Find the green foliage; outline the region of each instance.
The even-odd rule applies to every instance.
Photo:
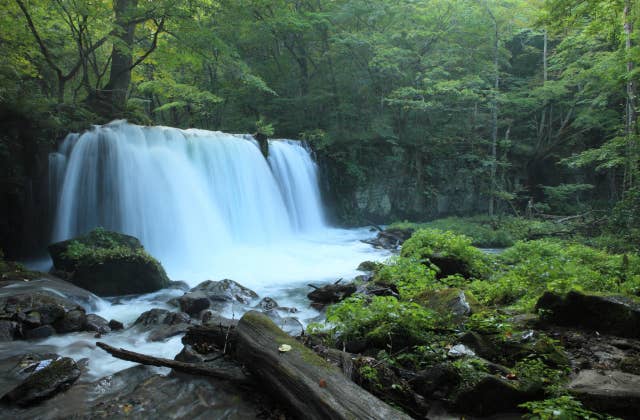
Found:
[[[503,269],[487,281],[475,281],[468,286],[484,304],[517,305],[523,308],[531,309],[539,297],[547,290],[563,293],[572,290],[613,293],[634,290],[637,286],[637,277],[640,272],[640,257],[633,255],[613,255],[600,250],[579,244],[547,239],[527,242],[519,242],[498,257]]]
[[[336,305],[330,307],[327,312],[327,320],[333,325],[341,340],[366,339],[378,347],[393,346],[394,337],[415,344],[427,342],[431,335],[431,330],[434,325],[434,314],[419,305],[409,302],[404,302],[390,296],[374,296],[369,298],[357,295],[345,300]]]
[[[442,283],[436,281],[434,270],[411,258],[401,257],[394,257],[378,270],[374,277],[374,281],[379,283],[396,285],[402,298],[407,299],[418,293],[443,287]]]
[[[257,122],[256,120],[256,129],[257,133],[265,135],[267,137],[271,137],[274,135],[275,131],[272,124],[267,122],[264,118],[265,117],[261,117]]]
[[[572,396],[564,395],[559,397],[538,401],[532,401],[520,405],[530,412],[523,417],[532,420],[575,419],[595,420],[608,419],[614,419],[606,415],[602,415],[591,411],[584,408],[581,402],[577,401]]]
[[[411,238],[404,242],[401,253],[402,257],[414,259],[416,261],[427,261],[429,257],[436,254],[448,257],[453,257],[465,263],[474,277],[481,278],[485,277],[491,272],[491,258],[486,254],[471,245],[472,240],[464,235],[458,235],[452,232],[437,230],[439,229],[420,229],[413,234]]]

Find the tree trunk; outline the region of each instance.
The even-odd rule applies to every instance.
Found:
[[[273,394],[289,404],[299,418],[312,419],[409,419],[410,417],[393,408],[358,386],[344,375],[341,371],[283,332],[267,316],[254,311],[244,314],[237,327],[238,342],[236,356]],[[283,344],[290,348],[282,348]]]
[[[494,214],[494,210],[496,183],[497,161],[498,124],[498,101],[499,79],[499,39],[498,24],[496,18],[487,6],[487,10],[494,24],[494,73],[495,71],[494,88],[492,102],[491,116],[492,120],[491,125],[492,129],[491,134],[491,158],[490,181],[490,189],[489,206],[488,213],[491,218]]]
[[[131,80],[131,70],[133,63],[133,48],[136,24],[133,18],[138,4],[138,0],[115,0],[113,6],[115,14],[115,34],[118,39],[114,43],[111,55],[111,64],[109,81],[103,90],[104,96],[110,99],[111,104],[114,109],[123,109],[125,105],[128,91]]]
[[[636,150],[637,152],[636,137],[636,88],[632,77],[632,73],[634,69],[634,64],[630,56],[632,45],[631,41],[633,29],[633,25],[631,18],[632,0],[625,0],[624,14],[625,51],[627,58],[626,68],[627,72],[627,77],[626,92],[627,96],[626,113],[626,122],[625,126],[628,149],[628,162],[625,174],[625,182],[623,187],[628,189],[633,188],[635,181],[635,174],[637,167]]]

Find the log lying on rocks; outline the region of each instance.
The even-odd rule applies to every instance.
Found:
[[[242,317],[237,327],[237,347],[236,358],[270,388],[274,395],[290,405],[293,410],[302,418],[315,419],[410,419],[410,417],[398,411],[369,393],[345,377],[341,371],[283,332],[267,316],[251,310]]]
[[[201,353],[207,353],[216,350],[220,350],[226,354],[232,353],[235,348],[236,342],[236,333],[235,329],[238,321],[216,316],[202,325],[196,325],[189,327],[186,334],[182,339],[183,344],[188,344]]]
[[[163,367],[168,367],[181,372],[193,375],[207,376],[219,379],[226,380],[236,383],[243,384],[249,383],[246,377],[234,374],[224,370],[217,369],[194,363],[189,363],[151,356],[122,349],[118,349],[102,342],[96,342],[96,345],[110,354],[117,358],[142,364]]]

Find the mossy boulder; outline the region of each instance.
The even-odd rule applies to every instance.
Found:
[[[156,291],[169,285],[169,280],[161,264],[146,252],[138,240],[134,237],[97,228],[85,236],[49,245],[49,252],[52,258],[55,269],[68,273],[69,281],[100,296],[110,296],[148,293]]]
[[[443,317],[450,317],[457,320],[476,312],[480,309],[480,304],[471,293],[462,290],[458,288],[445,288],[445,289],[425,291],[414,298],[416,302],[425,307],[431,309]]]

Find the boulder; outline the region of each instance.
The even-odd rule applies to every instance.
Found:
[[[111,330],[116,331],[124,329],[124,326],[122,322],[113,319],[109,321],[108,325]]]
[[[0,342],[12,341],[15,336],[17,327],[17,323],[13,321],[4,320],[0,320]]]
[[[101,334],[110,332],[111,329],[107,320],[95,314],[89,314],[86,316],[85,329],[88,331],[93,331],[97,332]]]
[[[50,325],[43,325],[32,329],[23,331],[23,337],[26,339],[42,339],[47,338],[55,334],[56,330]]]
[[[404,229],[398,228],[392,228],[379,232],[374,239],[363,241],[376,247],[379,248],[394,250],[398,249],[407,239],[409,239],[415,230],[411,228]]]
[[[382,263],[371,261],[362,261],[357,268],[358,271],[370,272],[374,272],[380,269],[383,265]]]
[[[254,308],[259,309],[263,311],[269,311],[275,309],[279,306],[277,302],[272,298],[268,297],[264,297]]]
[[[183,312],[173,312],[163,309],[155,308],[141,314],[132,326],[145,330],[151,330],[148,339],[151,341],[162,341],[169,337],[185,332],[190,325],[191,321],[190,316]]]
[[[496,376],[488,375],[479,380],[470,387],[457,394],[454,403],[455,408],[460,411],[466,413],[479,416],[487,416],[492,414],[517,410],[519,405],[527,401],[543,398],[543,394],[542,390],[538,388],[528,389]]]
[[[568,390],[588,408],[592,410],[626,418],[635,418],[640,412],[640,376],[618,371],[583,370],[568,384]]]
[[[49,361],[49,363],[40,362],[33,373],[27,377],[24,381],[3,396],[1,400],[23,406],[28,406],[53,396],[67,389],[77,380],[81,373],[80,369],[74,360],[70,358],[65,357]]]
[[[441,363],[427,368],[421,371],[417,372],[415,376],[409,382],[414,390],[420,395],[426,398],[444,398],[455,388],[461,383],[461,377],[457,370],[449,363]]]
[[[58,333],[64,333],[80,331],[84,330],[86,325],[87,317],[84,310],[73,310],[68,312],[53,325]]]
[[[100,296],[110,296],[148,293],[156,291],[169,285],[169,280],[160,263],[148,254],[136,238],[126,235],[97,228],[85,236],[49,245],[49,252],[52,258],[55,269],[69,273],[69,280],[74,284],[90,291]]]
[[[317,288],[311,292],[307,296],[313,303],[327,304],[339,302],[355,293],[357,289],[356,285],[352,283],[341,284],[337,283],[333,283]]]
[[[253,291],[230,279],[226,279],[219,281],[208,280],[201,283],[182,296],[175,300],[181,310],[193,316],[197,316],[203,311],[210,308],[220,309],[225,305],[229,303],[239,303],[245,305],[250,304],[253,300],[258,298],[258,295]]]
[[[457,288],[446,288],[433,291],[427,291],[419,295],[415,300],[420,304],[435,311],[440,315],[445,317],[450,316],[455,319],[460,319],[473,313],[478,311],[479,305],[478,301],[469,293]]]
[[[570,291],[564,296],[559,295],[552,292],[547,292],[537,301],[536,310],[540,312],[542,320],[553,324],[566,326],[583,328],[600,332],[600,333],[632,338],[640,338],[640,304],[627,297],[617,296],[606,296],[587,294],[575,291]]]

